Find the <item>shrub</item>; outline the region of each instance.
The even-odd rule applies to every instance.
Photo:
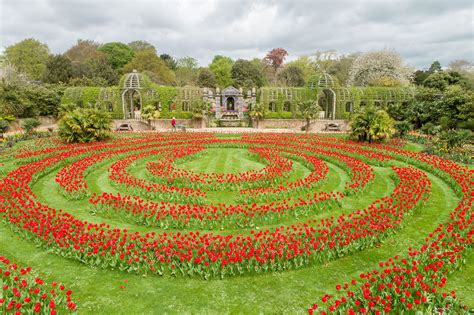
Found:
[[[404,137],[412,128],[411,124],[407,121],[397,121],[394,126],[397,132],[397,136],[400,137]]]
[[[41,124],[39,120],[35,118],[27,118],[22,121],[22,128],[23,128],[25,132],[29,134],[33,132],[35,128],[37,128]]]
[[[8,131],[9,127],[9,122],[5,120],[1,119],[3,120],[0,120],[0,138],[3,138],[3,134],[7,131]]]
[[[393,134],[393,121],[385,110],[378,110],[372,106],[369,106],[354,115],[351,121],[351,130],[352,128],[351,136],[361,141],[369,141],[367,142],[379,141],[387,139]]]
[[[111,117],[109,113],[96,109],[85,108],[87,109],[77,109],[64,115],[59,122],[59,135],[64,142],[71,143],[77,142],[81,143],[106,140],[111,136]]]
[[[458,131],[453,129],[445,131],[442,131],[439,135],[439,140],[446,149],[459,148],[467,144],[472,135],[469,131],[465,130]]]

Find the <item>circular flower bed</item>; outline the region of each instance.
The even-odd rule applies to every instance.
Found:
[[[441,178],[459,193],[459,205],[452,211],[449,219],[428,235],[422,248],[409,248],[409,257],[393,257],[349,283],[342,283],[335,288],[341,293],[337,296],[326,295],[308,308],[308,312],[372,313],[412,311],[464,310],[453,294],[444,295],[436,290],[447,282],[447,274],[460,267],[465,249],[471,246],[474,230],[472,221],[473,171],[449,161],[424,154],[404,151],[397,145],[363,144],[331,138],[293,134],[245,134],[240,137],[220,138],[211,133],[189,134],[145,134],[137,137],[119,138],[111,142],[82,145],[65,145],[49,142],[45,148],[20,152],[15,156],[17,167],[5,172],[0,183],[0,210],[3,224],[7,225],[19,236],[46,248],[58,255],[95,267],[147,274],[217,278],[282,271],[326,262],[374,246],[397,233],[399,227],[429,199],[431,190],[430,173]],[[187,164],[214,150],[243,150],[260,169],[235,172],[197,172],[186,168]],[[65,209],[61,210],[36,197],[31,188],[40,179],[55,171],[56,189],[69,200],[87,203],[88,211],[99,219],[93,222],[80,219]],[[340,202],[377,185],[374,168],[388,169],[396,184],[394,189],[361,209],[343,209]],[[324,190],[331,168],[336,168],[345,173],[348,180],[334,190]],[[11,311],[26,302],[15,298],[15,290],[0,301],[4,311]],[[100,171],[111,191],[89,187],[88,177]],[[59,302],[63,310],[75,311],[76,305],[67,294],[48,306],[52,312]],[[131,231],[109,223],[112,218],[133,226],[149,228],[147,232]]]

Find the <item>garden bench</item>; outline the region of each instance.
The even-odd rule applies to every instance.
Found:
[[[325,131],[341,131],[341,129],[339,125],[339,124],[334,123],[330,123],[325,125]]]

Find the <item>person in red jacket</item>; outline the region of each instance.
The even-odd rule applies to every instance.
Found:
[[[176,131],[176,121],[175,117],[173,117],[171,123],[172,127],[172,131]]]

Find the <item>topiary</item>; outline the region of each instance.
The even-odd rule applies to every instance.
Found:
[[[107,140],[111,135],[111,117],[109,113],[97,109],[85,108],[87,109],[81,108],[65,114],[59,122],[59,135],[62,140],[68,143],[72,143],[77,142],[81,143]]]

